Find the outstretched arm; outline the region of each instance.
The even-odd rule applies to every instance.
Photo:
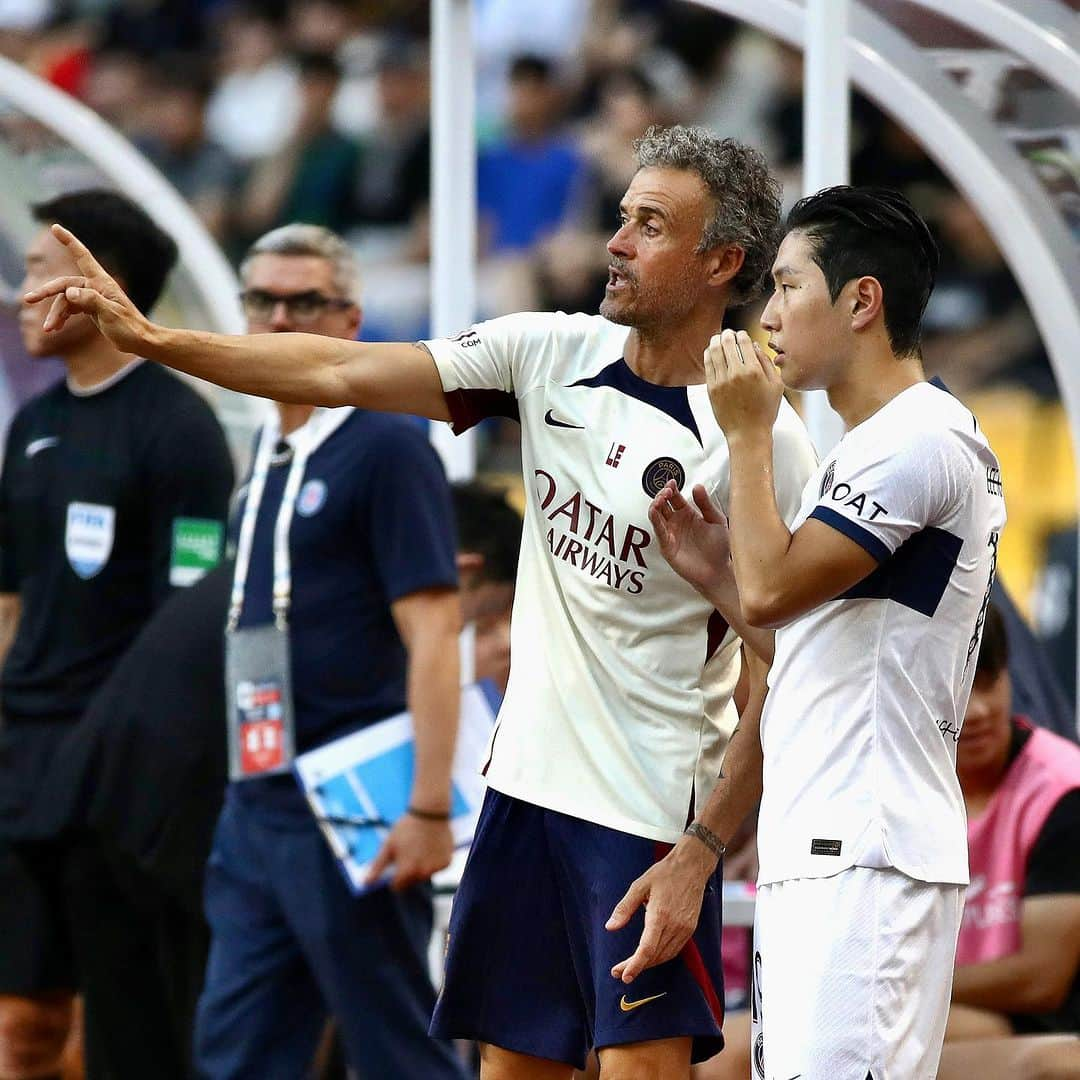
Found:
[[[55,237],[69,249],[81,274],[55,279],[25,295],[26,303],[52,302],[44,323],[45,330],[59,330],[73,313],[88,313],[101,333],[119,348],[230,389],[280,401],[327,406],[354,405],[378,410],[414,413],[442,421],[450,418],[435,362],[424,346],[404,343],[365,343],[307,334],[272,334],[237,336],[164,328],[142,315],[119,286],[78,239],[60,225],[51,226]]]

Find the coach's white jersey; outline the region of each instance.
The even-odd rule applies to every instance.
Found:
[[[663,388],[636,377],[622,357],[628,331],[598,316],[530,313],[494,319],[449,340],[426,342],[435,359],[458,432],[490,414],[519,417],[527,504],[511,631],[512,669],[486,772],[491,787],[508,795],[629,833],[668,842],[678,839],[696,800],[702,804],[715,784],[726,731],[731,727],[730,697],[739,672],[738,640],[697,592],[669,568],[653,536],[647,512],[654,494],[672,477],[686,494],[700,482],[726,507],[730,470],[725,440],[713,417],[705,385]],[[781,511],[793,517],[803,486],[817,463],[797,414],[784,404],[776,428],[776,473]]]
[[[966,813],[955,771],[956,747],[968,701],[1005,513],[998,462],[971,413],[946,392],[921,382],[903,392],[846,435],[808,483],[795,525],[814,517],[856,541],[879,561],[880,566],[857,586],[779,629],[762,725],[764,788],[758,831],[760,883],[830,875],[851,866],[894,867],[913,878],[940,883],[967,883]]]

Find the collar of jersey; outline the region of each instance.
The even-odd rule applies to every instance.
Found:
[[[137,357],[103,380],[89,387],[83,387],[75,385],[69,375],[66,381],[67,389],[75,397],[90,397],[104,392],[119,382],[145,362],[143,358]]]
[[[309,456],[331,436],[355,411],[353,405],[333,409],[316,408],[306,422],[298,428],[283,437],[294,451],[303,447],[305,452]],[[272,408],[266,422],[277,433],[279,422],[276,408]]]
[[[664,386],[652,383],[640,377],[629,366],[621,356],[595,375],[572,383],[572,387],[609,387],[636,399],[663,412],[691,432],[700,445],[702,441],[696,420],[690,407],[687,386]]]

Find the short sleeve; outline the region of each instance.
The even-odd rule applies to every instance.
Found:
[[[448,484],[441,461],[423,433],[404,421],[381,436],[365,483],[359,488],[357,511],[368,535],[380,582],[389,603],[422,589],[457,586],[455,528]]]
[[[429,340],[423,343],[433,357],[441,380],[455,432],[459,434],[489,416],[503,416],[518,419],[517,399],[543,382],[551,355],[550,343],[558,316],[550,313],[519,313],[480,323],[450,338]]]
[[[955,434],[944,427],[939,430],[921,430],[899,438],[883,438],[868,452],[857,457],[840,452],[823,473],[818,500],[809,517],[831,526],[859,544],[880,563],[885,560],[916,532],[943,524],[959,493],[970,485],[970,466]]]
[[[1025,896],[1060,894],[1080,894],[1080,860],[1076,856],[1080,843],[1080,787],[1064,794],[1049,814],[1030,852],[1026,870],[1024,892]]]
[[[234,477],[232,462],[223,433],[210,407],[200,399],[186,402],[179,398],[172,413],[167,415],[149,449],[146,462],[152,553],[153,594],[157,604],[177,585],[189,585],[215,566],[223,554],[224,529]]]
[[[792,408],[783,402],[773,432],[773,471],[778,511],[785,522],[790,527],[801,507],[807,482],[817,469],[818,462],[815,451],[804,424]]]

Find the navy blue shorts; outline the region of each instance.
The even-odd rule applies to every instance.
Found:
[[[640,974],[629,987],[611,977],[611,967],[634,953],[645,922],[642,908],[622,931],[606,931],[603,926],[631,883],[670,850],[669,846],[549,810],[488,790],[475,839],[451,915],[444,984],[430,1029],[435,1037],[474,1039],[516,1052],[583,1067],[589,1049],[660,1039],[693,1036],[693,1061],[703,1061],[722,1050],[721,883],[719,868],[707,887],[696,934],[677,958]]]

